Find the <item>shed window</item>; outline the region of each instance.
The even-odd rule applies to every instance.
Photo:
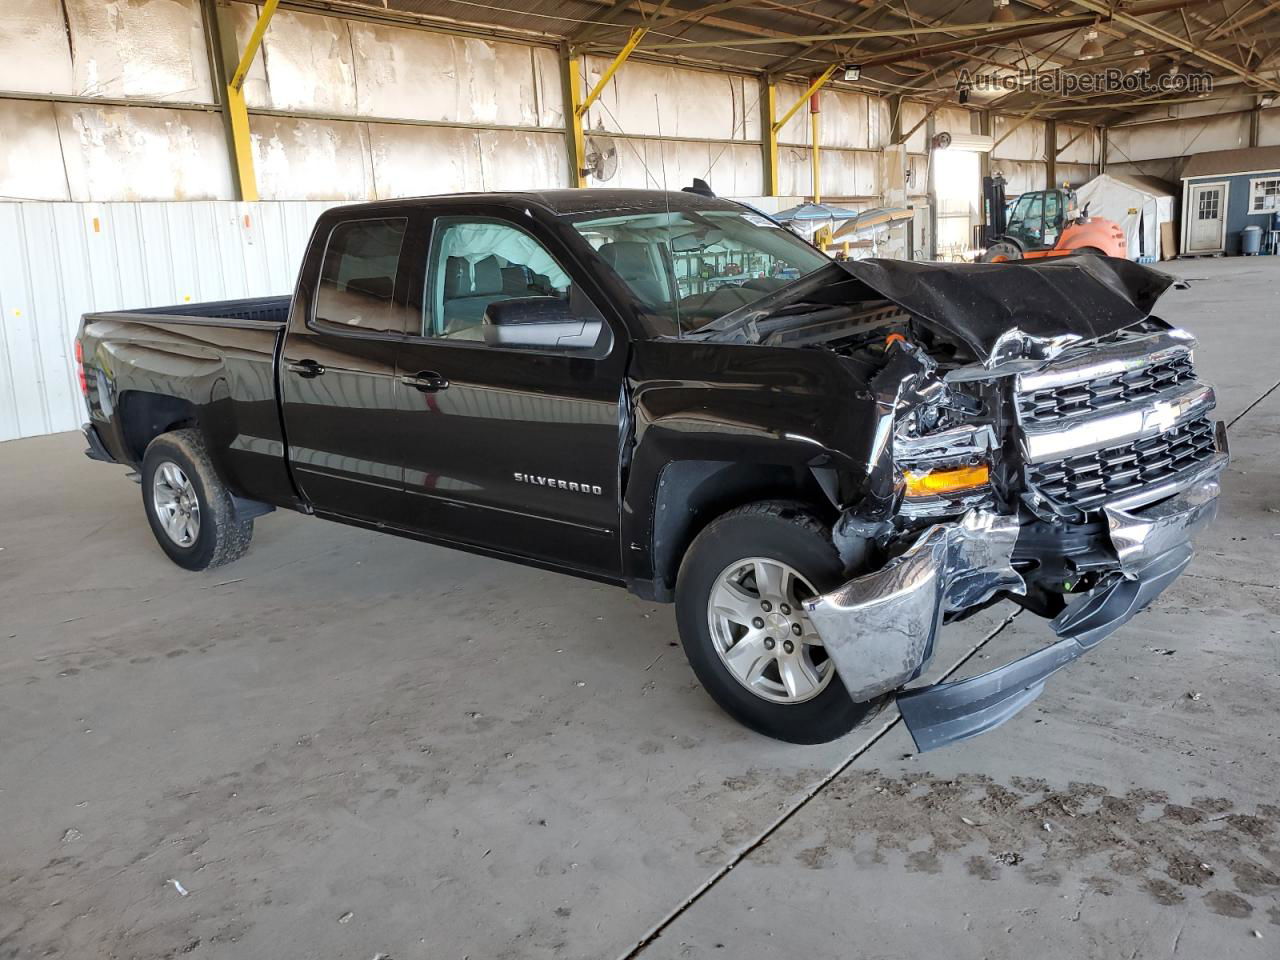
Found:
[[[1280,177],[1273,178],[1259,178],[1250,180],[1250,213],[1260,213],[1280,210]]]

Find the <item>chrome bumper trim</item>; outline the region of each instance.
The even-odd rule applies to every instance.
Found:
[[[1075,660],[1150,604],[1189,564],[1192,554],[1190,543],[1184,543],[1152,561],[1135,579],[1116,578],[1075,604],[1049,624],[1061,640],[990,671],[968,679],[905,691],[897,697],[898,708],[918,750],[923,752],[978,736],[1004,723],[1037,698],[1052,675]]]
[[[906,551],[875,572],[854,579],[828,593],[805,602],[805,608],[851,697],[856,701],[869,700],[894,690],[919,674],[932,656],[936,634],[945,613],[964,610],[982,603],[1001,590],[1023,593],[1026,585],[1009,561],[1020,529],[1017,519],[974,509],[957,522],[934,525],[926,529]]]
[[[982,734],[1013,716],[1038,696],[1049,676],[1087,651],[1146,607],[1186,568],[1192,557],[1191,537],[1215,517],[1220,489],[1218,477],[1229,461],[1224,434],[1219,430],[1219,453],[1202,469],[1177,481],[1178,490],[1157,489],[1165,498],[1141,507],[1130,501],[1103,506],[1116,559],[1115,569],[1098,587],[1081,596],[1050,624],[1060,641],[977,677],[899,692],[897,705],[919,750],[924,751]],[[921,674],[934,653],[937,632],[946,613],[965,611],[991,598],[997,591],[1025,592],[1025,583],[1009,562],[1021,527],[1017,519],[973,509],[958,522],[929,526],[905,552],[881,568],[804,604],[851,698],[860,702],[894,691]]]
[[[1178,494],[1140,511],[1109,504],[1103,507],[1109,529],[1110,539],[1118,557],[1121,571],[1128,577],[1137,576],[1150,562],[1189,540],[1195,533],[1216,518],[1220,485],[1217,478],[1229,459],[1223,454],[1217,456],[1195,482],[1189,484]]]

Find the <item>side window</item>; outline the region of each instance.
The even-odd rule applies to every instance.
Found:
[[[1014,205],[1008,217],[1008,227],[1011,228],[1015,227],[1022,228],[1027,217],[1033,198],[1029,195],[1019,198]]]
[[[607,353],[611,333],[597,309],[574,285],[569,275],[538,240],[515,226],[488,219],[439,218],[436,222],[429,256],[421,331],[424,336],[512,349]]]
[[[334,227],[328,238],[315,300],[315,320],[317,324],[368,331],[403,333],[405,310],[393,300],[401,249],[408,223],[404,217],[340,222]]]
[[[1050,234],[1056,241],[1056,236],[1060,233],[1061,219],[1060,194],[1056,191],[1046,193],[1044,203],[1044,219],[1045,241],[1050,242]]]

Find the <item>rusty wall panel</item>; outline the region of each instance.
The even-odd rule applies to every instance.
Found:
[[[458,192],[550,189],[568,186],[563,134],[386,124],[368,124],[374,183],[378,199]]]
[[[1096,131],[1089,127],[1059,123],[1057,127],[1057,145],[1060,151],[1057,156],[1058,164],[1087,164],[1094,163],[1096,159],[1097,141]],[[1069,142],[1071,144],[1064,150],[1060,149]],[[1078,134],[1078,138],[1071,142]]]
[[[627,188],[676,190],[690,184],[694,177],[705,177],[713,156],[712,150],[716,145],[705,142],[676,142],[615,138],[619,156],[618,172],[607,184],[591,181],[589,185]]]
[[[375,198],[367,125],[362,122],[335,121],[259,116],[250,116],[250,123],[259,193],[263,200],[371,200]]]
[[[186,200],[231,199],[233,192],[223,124],[218,114],[204,111],[59,103],[55,108],[72,201]]]
[[[997,115],[992,118],[992,128],[994,140],[1000,141],[992,150],[992,158],[1031,161],[1044,161],[1045,157],[1046,128],[1044,121],[1034,119],[1022,122],[1022,118]]]
[[[206,43],[199,0],[63,0],[70,29],[74,62],[73,94],[81,96],[167,100],[202,103],[214,102]]]
[[[879,149],[887,140],[889,131],[888,108],[884,99],[850,91],[827,87],[820,93],[820,142],[823,147],[866,149]],[[806,102],[779,132],[779,141],[783,143],[808,145],[811,141],[811,124],[808,104]],[[807,88],[799,84],[779,84],[777,91],[777,109],[780,116]]]
[[[881,194],[880,179],[881,155],[877,153],[847,150],[823,149],[820,154],[821,174],[821,194],[823,198],[855,197],[878,200]],[[779,191],[785,194],[812,195],[812,179],[809,147],[785,146],[779,149]]]
[[[556,133],[537,133],[529,131],[483,130],[478,132],[478,141],[483,177],[482,190],[493,191],[549,189],[568,187],[568,165],[566,160],[564,135]]]
[[[684,69],[640,62],[630,62],[618,71],[597,102],[588,112],[587,128],[645,136],[682,137],[716,140],[760,140],[759,104],[760,88],[756,78],[735,74]],[[594,87],[610,61],[606,58],[588,57],[583,79],[586,90]]]
[[[565,127],[565,113],[564,94],[560,74],[560,60],[557,50],[544,47],[533,47],[533,62],[535,77],[535,85],[539,108],[539,126],[552,127]]]
[[[368,124],[374,182],[378,199],[480,190],[483,182],[478,147],[479,131],[460,128],[442,128],[384,124]]]
[[[564,114],[555,52],[549,49],[285,10],[276,14],[245,85],[246,98],[251,108],[301,111],[353,117],[510,126],[560,125]],[[256,20],[259,7],[237,3],[230,8],[239,44],[245,44]]]
[[[1109,128],[1108,134],[1108,164],[1168,158],[1223,149],[1233,149],[1247,146],[1249,142],[1249,114],[1241,113],[1217,117],[1199,118]]]
[[[70,95],[73,91],[73,74],[69,42],[62,13],[61,0],[5,0],[3,15],[0,19],[0,91]]]
[[[679,190],[690,185],[694,177],[706,180],[719,196],[741,198],[758,197],[763,189],[763,168],[760,148],[756,145],[725,142],[663,141],[628,138],[613,138],[619,157],[617,172],[608,182],[587,181],[589,187]],[[556,149],[553,143],[548,143],[548,153]]]
[[[357,22],[342,19],[280,10],[275,14],[265,35],[257,61],[258,72],[252,73],[245,87],[246,100],[251,108],[347,115],[355,115],[357,111],[355,67],[349,26]],[[259,12],[254,5],[236,4],[230,8],[234,15],[238,48],[245,49]]]
[[[54,108],[52,103],[20,100],[0,100],[0,146],[0,200],[70,200],[65,174]]]
[[[927,109],[922,103],[903,100],[901,108],[901,132],[905,134],[917,125],[926,114]],[[921,124],[918,129],[914,130],[906,141],[907,150],[909,154],[923,154],[927,151],[926,136],[927,124]]]
[[[1046,166],[1043,162],[1004,160],[997,166],[993,163],[992,169],[1002,173],[1006,181],[1006,192],[1010,198],[1023,192],[1043,190],[1046,186]]]

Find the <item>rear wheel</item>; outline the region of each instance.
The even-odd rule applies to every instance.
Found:
[[[183,429],[159,435],[147,446],[142,465],[142,487],[145,512],[159,545],[174,563],[189,570],[202,570],[218,566],[239,558],[247,551],[252,537],[253,519],[238,520],[231,494],[216,474],[199,430]]]
[[[998,241],[990,246],[979,258],[979,262],[993,263],[998,262],[1006,262],[1023,259],[1023,253],[1016,244],[1006,241]]]
[[[765,735],[793,743],[822,743],[838,738],[877,713],[884,699],[855,704],[849,697],[822,642],[803,610],[803,601],[834,588],[844,580],[841,561],[831,541],[829,529],[801,504],[768,500],[732,510],[711,523],[698,535],[682,562],[676,589],[677,618],[685,652],[700,682],[715,701],[739,722]]]
[[[1106,256],[1105,252],[1099,248],[1090,246],[1076,248],[1071,252],[1079,254],[1085,254],[1101,256]]]

